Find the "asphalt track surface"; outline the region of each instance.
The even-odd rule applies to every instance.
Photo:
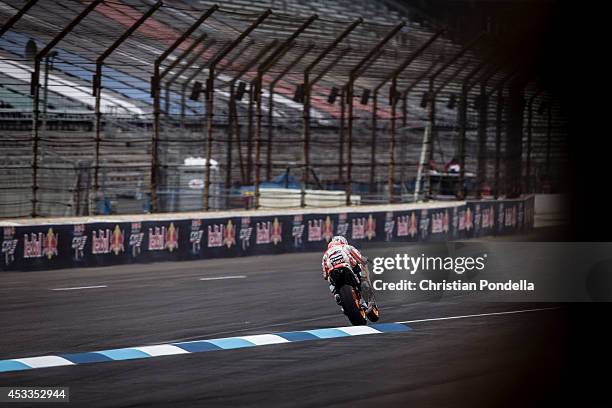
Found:
[[[405,295],[378,293],[383,322],[434,319],[409,323],[411,332],[350,337],[145,359],[0,373],[0,386],[70,386],[71,406],[101,407],[280,406],[313,407],[420,406],[539,406],[573,400],[587,402],[582,392],[566,385],[572,384],[574,372],[571,307],[513,314],[498,314],[458,319],[438,320],[443,317],[548,307],[557,305],[500,303],[485,294],[480,299],[434,295],[428,299],[411,299]],[[339,311],[319,273],[320,253],[298,254],[22,273],[2,273],[0,291],[0,359],[83,352],[191,340],[346,326],[348,322]],[[406,247],[379,247],[366,250],[370,258],[389,251],[403,251]],[[89,286],[101,286],[87,289],[53,290]],[[245,276],[230,279],[211,278]],[[535,239],[531,236],[512,239]]]

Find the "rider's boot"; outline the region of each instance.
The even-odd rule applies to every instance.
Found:
[[[373,305],[375,305],[374,294],[373,289],[370,283],[367,279],[363,279],[360,286],[362,297],[365,301],[369,309]]]

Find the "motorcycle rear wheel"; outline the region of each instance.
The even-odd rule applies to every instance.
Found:
[[[353,325],[366,325],[367,323],[365,311],[360,307],[357,295],[354,288],[349,285],[343,285],[338,291],[340,295],[343,309],[349,320]]]
[[[380,316],[379,310],[377,306],[374,306],[370,312],[368,313],[367,314],[367,318],[372,322],[376,322],[379,320]]]

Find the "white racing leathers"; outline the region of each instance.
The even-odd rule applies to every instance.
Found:
[[[334,269],[342,267],[346,267],[352,270],[360,279],[361,290],[362,296],[367,303],[369,308],[373,300],[373,290],[369,280],[367,265],[367,259],[354,247],[350,245],[331,245],[323,255],[322,262],[322,274],[325,280],[329,278],[329,273]],[[329,289],[333,292],[334,288],[332,284]]]

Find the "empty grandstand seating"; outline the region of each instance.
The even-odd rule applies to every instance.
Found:
[[[248,98],[260,59],[255,60],[274,39],[280,44],[312,14],[320,16],[289,47],[263,77],[260,157],[262,181],[292,168],[294,175],[303,173],[303,104],[293,99],[303,79],[303,70],[348,24],[362,17],[365,21],[315,68],[310,79],[322,74],[311,91],[311,166],[318,180],[311,177],[309,187],[344,189],[347,175],[347,117],[342,131],[340,98],[328,103],[329,90],[345,88],[350,70],[404,17],[408,24],[374,56],[355,82],[352,164],[352,182],[363,203],[388,200],[387,187],[391,121],[390,82],[380,83],[408,56],[434,34],[435,30],[377,1],[228,0],[163,62],[159,70],[166,73],[160,89],[169,88],[169,110],[160,112],[158,186],[161,196],[170,197],[183,189],[176,173],[187,157],[206,157],[206,93],[190,98],[196,80],[206,92],[207,64],[269,7],[274,13],[218,64],[215,81],[212,156],[220,165],[214,179],[214,195],[238,195],[240,186],[254,183],[257,110]],[[92,212],[96,134],[92,82],[96,59],[150,7],[149,3],[132,0],[104,1],[57,44],[50,69],[46,107],[40,99],[39,164],[40,214],[64,214]],[[167,0],[162,7],[106,59],[102,72],[101,131],[99,150],[100,193],[113,200],[116,212],[148,211],[153,136],[153,101],[150,88],[154,61],[205,11],[216,3],[210,0],[191,1]],[[86,6],[82,1],[47,0],[39,2],[10,30],[0,38],[0,155],[0,186],[13,197],[0,203],[0,216],[28,215],[31,196],[33,101],[30,91],[31,61],[25,53],[27,41],[34,40],[39,51]],[[428,84],[423,74],[435,67],[434,60],[448,61],[462,46],[442,36],[398,78],[397,89],[401,92],[421,76],[397,108],[394,192],[407,200],[414,185],[429,107],[420,106]],[[433,160],[443,165],[457,154],[457,108],[446,106],[451,94],[459,95],[464,74],[480,62],[478,48],[467,53],[451,67],[468,67],[451,79],[451,68],[438,77],[437,85],[448,82],[437,98]],[[547,141],[547,118],[535,115],[532,147],[533,177],[541,177],[547,156],[558,162],[566,159],[560,132]],[[473,104],[478,92],[474,87],[469,94],[466,140],[466,171],[476,172],[478,164],[478,116]],[[488,131],[484,156],[495,156],[496,106],[491,100],[488,112]],[[195,40],[205,34],[207,39],[193,49],[202,53],[190,66],[187,57],[170,69],[170,65]],[[375,141],[373,137],[372,94],[367,104],[360,103],[361,94],[379,87]],[[0,0],[0,22],[6,22],[22,4],[17,0]],[[276,83],[271,103],[268,85],[309,46],[314,48]],[[240,100],[231,99],[229,83],[246,82],[246,95]],[[487,183],[491,184],[496,170],[493,159],[487,161]],[[504,76],[502,71],[490,78],[490,87]],[[235,101],[235,122],[229,117]],[[267,112],[273,102],[271,124]],[[554,110],[556,127],[560,115]],[[215,201],[221,202],[241,202],[231,199]],[[268,134],[273,138],[268,147]]]

